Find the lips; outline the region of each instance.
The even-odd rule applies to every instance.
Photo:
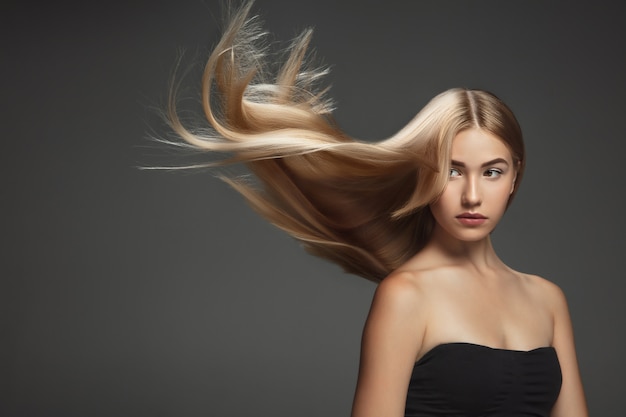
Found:
[[[471,213],[467,212],[461,214],[456,217],[461,224],[465,226],[479,226],[483,224],[488,218],[479,213]]]
[[[488,218],[479,213],[472,213],[466,212],[456,216],[457,218],[474,219],[486,219]]]

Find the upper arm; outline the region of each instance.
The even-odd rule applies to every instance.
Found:
[[[399,274],[386,278],[377,288],[363,333],[359,374],[352,413],[352,417],[361,417],[400,416],[404,415],[408,384],[415,360],[420,347],[425,328],[425,320],[421,311],[423,305],[417,285],[405,275]]]
[[[551,293],[551,299],[554,311],[554,328],[553,345],[557,352],[561,368],[563,379],[561,390],[559,396],[550,417],[587,417],[588,413],[576,355],[573,332],[569,311],[565,297],[562,291],[556,286],[552,284]]]

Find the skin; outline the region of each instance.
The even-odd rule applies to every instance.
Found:
[[[571,322],[565,297],[556,285],[540,277],[513,271],[498,258],[491,243],[490,234],[504,213],[515,183],[517,167],[508,148],[500,138],[484,130],[473,128],[461,132],[455,137],[452,146],[450,179],[442,195],[430,208],[437,223],[428,245],[395,272],[383,280],[377,288],[363,333],[361,359],[352,417],[403,417],[408,385],[414,363],[427,352],[439,344],[454,342],[467,342],[496,348],[525,351],[544,346],[554,346],[561,366],[563,381],[559,397],[551,413],[551,417],[589,417],[576,358]],[[466,212],[482,214],[486,219],[478,225],[463,224],[456,216]]]

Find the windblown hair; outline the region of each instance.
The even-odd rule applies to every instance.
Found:
[[[202,78],[202,106],[211,131],[187,128],[178,115],[175,90],[170,93],[168,120],[175,133],[193,147],[210,152],[222,152],[229,156],[220,163],[244,163],[259,181],[255,186],[240,178],[222,177],[248,200],[257,212],[301,242],[309,252],[338,264],[347,271],[378,282],[405,262],[425,245],[431,234],[435,222],[428,206],[444,191],[449,175],[449,155],[453,138],[462,130],[474,127],[481,128],[501,138],[508,146],[518,166],[516,188],[520,182],[524,167],[524,149],[520,127],[510,109],[494,95],[481,90],[451,89],[435,97],[403,128],[390,138],[374,143],[360,141],[346,135],[333,121],[331,102],[325,98],[326,90],[316,88],[325,70],[311,68],[306,59],[312,32],[307,30],[294,40],[277,70],[269,75],[266,51],[262,44],[264,35],[257,17],[250,17],[251,0],[230,15],[220,41],[210,55]]]

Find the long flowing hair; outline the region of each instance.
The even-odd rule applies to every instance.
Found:
[[[179,116],[176,90],[171,90],[167,116],[168,122],[174,132],[188,144],[203,151],[224,153],[223,163],[244,163],[258,180],[252,183],[242,178],[222,176],[224,180],[241,193],[258,213],[302,243],[309,252],[334,262],[347,271],[374,281],[380,281],[421,249],[430,237],[435,222],[428,206],[444,191],[449,175],[449,156],[452,140],[461,130],[477,127],[495,134],[508,145],[518,166],[516,188],[520,182],[524,167],[524,149],[520,127],[510,109],[493,94],[481,90],[451,89],[436,96],[403,128],[391,137],[372,143],[350,137],[338,127],[332,117],[332,103],[326,96],[327,91],[318,85],[326,70],[313,68],[306,58],[312,30],[306,30],[292,42],[280,64],[273,72],[262,40],[265,36],[257,16],[250,16],[251,0],[230,14],[221,38],[208,58],[202,78],[202,103],[204,115],[211,129],[195,129],[186,126]]]

